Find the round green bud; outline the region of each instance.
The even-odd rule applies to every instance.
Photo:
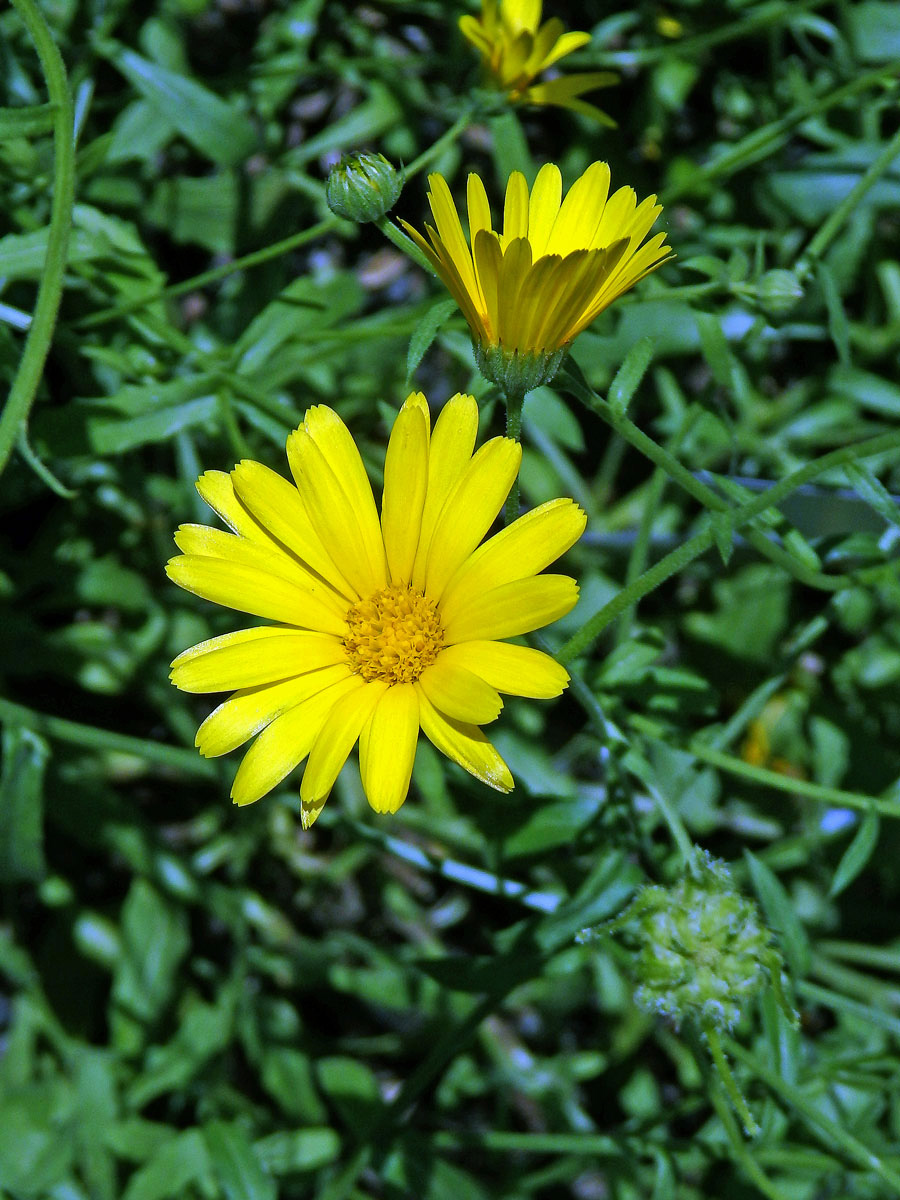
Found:
[[[345,156],[331,171],[326,182],[326,201],[332,212],[339,216],[360,223],[377,221],[393,207],[401,192],[403,184],[399,173],[382,154],[359,153]]]
[[[678,1024],[691,1018],[701,1027],[732,1030],[750,999],[765,988],[776,970],[780,977],[781,963],[770,943],[771,934],[764,924],[756,904],[736,891],[726,864],[707,855],[698,860],[697,872],[670,887],[649,886],[640,893],[634,906],[638,952],[633,971],[638,982],[634,998],[641,1008],[665,1017]]]
[[[764,273],[756,285],[756,297],[761,308],[766,312],[775,316],[785,315],[791,311],[804,294],[800,281],[793,272],[782,269],[774,269]]]
[[[507,396],[523,395],[551,381],[556,374],[569,349],[568,345],[550,351],[512,352],[500,345],[486,345],[474,340],[473,347],[476,364],[484,377],[499,386]]]

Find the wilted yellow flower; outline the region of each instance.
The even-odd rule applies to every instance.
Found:
[[[499,716],[502,693],[539,698],[558,696],[569,682],[567,672],[545,653],[503,641],[546,625],[570,611],[577,599],[577,584],[568,576],[539,573],[579,539],[586,517],[572,499],[553,499],[479,545],[496,517],[520,466],[521,446],[498,436],[473,453],[479,415],[474,397],[457,395],[446,404],[432,430],[427,402],[420,392],[407,399],[395,422],[387,450],[380,517],[359,451],[340,417],[327,406],[311,407],[286,444],[293,484],[260,463],[244,460],[230,474],[208,470],[196,484],[201,495],[233,532],[186,524],[175,535],[181,555],[170,560],[166,572],[179,586],[209,600],[277,623],[214,637],[184,652],[172,664],[172,682],[189,693],[238,689],[201,724],[195,741],[203,756],[220,756],[256,738],[238,769],[231,794],[237,805],[250,804],[271,790],[308,756],[300,790],[302,825],[313,824],[357,739],[363,788],[374,810],[393,813],[406,799],[420,727],[435,746],[481,781],[503,792],[514,786],[507,766],[478,726]]]
[[[535,77],[567,55],[590,42],[590,34],[586,32],[565,32],[563,23],[556,17],[541,25],[542,0],[499,0],[483,0],[480,19],[469,14],[460,18],[459,26],[464,36],[481,54],[486,75],[493,86],[506,93],[512,102],[562,106],[591,117],[612,128],[616,123],[602,110],[579,98],[585,93],[617,82],[618,76],[608,71],[576,74],[537,84],[532,83]]]
[[[641,244],[662,209],[653,195],[638,204],[634,190],[625,186],[609,196],[610,172],[607,163],[593,163],[562,198],[561,172],[553,163],[542,166],[530,194],[524,175],[514,171],[507,185],[502,234],[495,231],[484,185],[477,173],[468,175],[468,241],[446,181],[439,173],[429,176],[429,200],[436,227],[425,226],[429,241],[405,222],[401,222],[458,303],[471,329],[479,367],[489,378],[512,390],[528,390],[550,380],[575,337],[605,308],[671,255],[664,232]]]

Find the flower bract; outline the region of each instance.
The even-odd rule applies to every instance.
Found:
[[[484,542],[519,469],[521,446],[497,436],[474,451],[479,413],[473,396],[457,395],[445,405],[433,427],[423,394],[409,396],[395,421],[387,450],[380,515],[358,448],[341,418],[327,406],[311,407],[286,444],[293,483],[260,463],[244,460],[230,473],[208,471],[198,480],[198,491],[231,531],[185,524],[175,534],[181,555],[168,562],[167,573],[180,586],[208,600],[274,622],[214,637],[180,654],[172,666],[172,682],[187,692],[235,691],[202,724],[195,739],[202,755],[218,756],[254,740],[237,771],[231,797],[242,806],[265,795],[306,759],[300,791],[303,827],[314,822],[357,739],[362,783],[369,802],[378,812],[395,811],[407,796],[420,728],[435,746],[481,781],[503,792],[514,787],[508,767],[480,729],[502,711],[501,693],[548,699],[565,689],[569,674],[546,653],[505,641],[541,627],[569,612],[578,597],[574,579],[543,570],[578,540],[587,518],[572,499],[544,503]]]
[[[545,360],[558,366],[560,354],[600,312],[671,255],[662,232],[643,242],[662,209],[653,195],[638,203],[633,188],[623,186],[610,195],[610,172],[607,163],[593,163],[563,197],[561,173],[555,164],[543,165],[530,192],[522,173],[511,174],[506,191],[502,229],[495,230],[484,184],[478,174],[469,174],[467,187],[468,239],[445,179],[437,173],[429,176],[429,201],[435,224],[425,226],[427,239],[405,222],[401,222],[458,303],[470,327],[480,365],[493,356]]]
[[[574,74],[538,83],[533,82],[538,75],[569,54],[590,42],[590,34],[586,32],[565,32],[563,24],[557,17],[541,24],[542,0],[487,0],[483,0],[480,18],[465,14],[458,23],[464,36],[480,53],[486,77],[491,85],[506,94],[511,102],[561,106],[590,116],[608,126],[615,127],[615,122],[599,108],[580,98],[587,92],[616,83],[618,78],[614,73],[605,71]]]

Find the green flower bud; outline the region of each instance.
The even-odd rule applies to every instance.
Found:
[[[331,171],[326,182],[326,200],[331,211],[337,215],[359,223],[378,221],[393,207],[399,196],[403,185],[399,173],[382,154],[360,153],[345,156]]]
[[[774,269],[764,273],[756,285],[756,297],[761,308],[770,315],[779,316],[788,314],[804,294],[800,281],[792,271],[781,269]]]
[[[690,1017],[702,1028],[732,1030],[749,1001],[772,981],[780,994],[781,961],[771,945],[771,936],[755,903],[735,890],[726,864],[707,855],[698,861],[696,876],[687,876],[671,887],[649,886],[640,893],[634,905],[638,951],[633,973],[639,982],[634,999],[644,1009],[670,1019],[677,1025]]]
[[[487,345],[475,340],[473,347],[476,364],[484,377],[498,385],[507,396],[523,396],[532,390],[549,382],[556,374],[569,349],[568,345],[551,351],[541,352],[529,352],[509,351],[500,345]]]

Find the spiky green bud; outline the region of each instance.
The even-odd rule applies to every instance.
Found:
[[[556,374],[568,351],[568,346],[545,352],[510,352],[500,345],[485,345],[475,340],[473,346],[476,363],[483,376],[500,387],[507,396],[523,396],[532,390],[549,382]]]
[[[374,222],[390,211],[399,197],[403,184],[399,173],[383,155],[372,153],[359,153],[345,156],[331,171],[326,182],[326,202],[334,214],[359,223]]]
[[[776,972],[780,977],[781,963],[771,944],[771,936],[755,903],[736,890],[726,864],[707,855],[699,859],[695,874],[687,876],[671,887],[649,886],[640,893],[634,907],[638,952],[633,972],[638,983],[634,998],[641,1007],[679,1024],[690,1017],[702,1028],[733,1029],[749,1000],[762,991]]]
[[[803,288],[796,274],[792,271],[781,269],[774,269],[763,273],[756,286],[756,296],[761,309],[774,316],[783,316],[790,312],[803,296]]]

